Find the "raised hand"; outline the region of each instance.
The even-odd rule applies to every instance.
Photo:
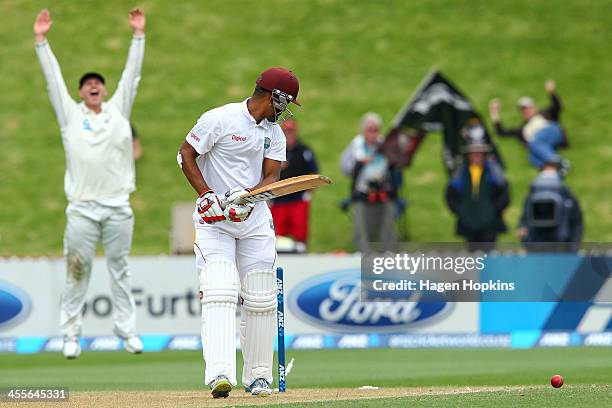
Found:
[[[48,9],[42,9],[38,14],[35,20],[34,27],[33,27],[36,40],[38,41],[42,41],[44,40],[52,25],[51,15]]]
[[[139,8],[135,8],[130,11],[129,18],[130,25],[135,36],[136,35],[143,35],[145,31],[146,20],[143,10]]]
[[[556,84],[554,80],[547,80],[545,83],[544,87],[546,92],[550,94],[554,93],[556,90]]]
[[[490,101],[489,106],[490,115],[492,120],[494,121],[498,121],[501,107],[501,101],[498,99],[494,99]]]

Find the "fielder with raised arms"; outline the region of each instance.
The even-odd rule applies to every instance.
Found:
[[[144,53],[145,16],[141,9],[130,11],[129,20],[133,36],[126,64],[116,91],[108,102],[104,102],[107,92],[104,79],[99,73],[91,72],[84,74],[79,81],[80,104],[71,98],[56,59],[46,38],[52,24],[50,13],[45,9],[37,15],[34,26],[37,55],[47,83],[48,93],[59,123],[66,158],[65,191],[68,201],[66,212],[67,222],[64,238],[64,250],[67,262],[67,277],[61,301],[60,325],[64,336],[63,353],[68,358],[77,358],[81,352],[79,338],[81,332],[83,308],[97,242],[101,240],[104,246],[111,283],[116,334],[123,338],[126,350],[133,353],[141,353],[144,345],[135,333],[135,304],[131,291],[127,261],[132,239],[134,217],[129,202],[129,194],[136,189],[131,129],[129,119],[139,82]]]
[[[244,362],[242,384],[254,395],[271,395],[272,372],[277,300],[276,293],[276,278],[273,269],[276,256],[274,228],[270,211],[265,202],[239,204],[239,197],[251,189],[267,185],[279,179],[281,164],[286,158],[286,141],[278,123],[290,102],[298,104],[299,81],[292,72],[283,68],[270,68],[261,74],[251,97],[240,103],[232,103],[205,112],[187,135],[177,158],[187,179],[199,195],[194,214],[196,237],[194,249],[200,282],[200,294],[202,305],[202,325],[201,332],[205,364],[205,382],[211,386],[213,398],[226,397],[236,383],[236,363],[235,316],[238,298],[243,306],[240,334]]]

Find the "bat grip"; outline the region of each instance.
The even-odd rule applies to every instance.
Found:
[[[231,202],[227,201],[226,197],[225,196],[221,197],[221,208],[224,209],[229,205],[231,204],[242,205],[247,204],[247,201],[241,198],[249,194],[247,193],[241,197],[237,198]]]

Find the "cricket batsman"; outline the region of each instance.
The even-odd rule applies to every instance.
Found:
[[[194,249],[199,277],[202,308],[202,322],[201,333],[205,366],[205,382],[211,387],[213,398],[227,397],[236,383],[236,363],[235,316],[238,298],[243,307],[240,334],[244,362],[242,382],[246,390],[254,395],[271,395],[273,352],[276,323],[277,291],[275,274],[273,268],[276,256],[274,227],[271,214],[265,202],[238,204],[238,198],[249,190],[267,185],[279,180],[281,165],[286,156],[286,143],[284,135],[278,123],[282,116],[291,115],[287,108],[289,103],[299,104],[297,99],[299,87],[298,78],[290,71],[283,68],[269,68],[258,77],[253,95],[241,103],[232,103],[204,112],[181,145],[177,159],[186,177],[198,194],[194,215],[196,234]]]
[[[144,53],[145,16],[141,9],[130,11],[129,20],[133,35],[126,65],[116,90],[108,102],[104,101],[108,93],[103,75],[90,71],[81,77],[78,91],[80,102],[73,100],[69,93],[57,61],[46,38],[52,24],[50,13],[46,8],[37,15],[34,25],[36,51],[47,85],[49,96],[59,124],[66,157],[66,168],[64,185],[68,203],[66,211],[67,221],[64,238],[64,251],[67,263],[67,274],[61,302],[60,325],[64,336],[63,353],[69,359],[78,357],[81,352],[79,337],[81,333],[83,308],[97,243],[100,239],[104,246],[110,276],[116,334],[123,339],[126,350],[132,353],[141,353],[144,345],[135,333],[135,305],[131,290],[127,261],[132,239],[134,217],[129,201],[129,194],[135,190],[135,175],[132,145],[132,134],[129,119],[139,82]]]

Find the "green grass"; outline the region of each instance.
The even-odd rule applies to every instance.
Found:
[[[294,369],[287,379],[288,388],[319,388],[356,387],[367,385],[386,387],[417,387],[540,386],[543,388],[463,395],[428,395],[416,397],[375,400],[377,406],[404,406],[408,404],[420,406],[490,406],[498,401],[503,406],[581,406],[605,406],[604,401],[609,401],[612,381],[612,348],[552,348],[547,349],[513,350],[490,349],[468,350],[447,349],[401,350],[344,350],[288,351],[288,358],[295,358]],[[138,356],[117,352],[87,352],[75,361],[66,361],[60,353],[25,355],[0,354],[0,388],[11,386],[64,386],[72,391],[99,390],[203,390],[203,365],[200,352],[170,352],[148,353]],[[564,375],[565,385],[557,391],[547,387],[549,379],[555,372]],[[352,401],[355,407],[370,406],[374,401]],[[336,402],[334,407],[347,407],[347,402]]]
[[[323,173],[333,178],[336,184],[317,193],[312,208],[312,251],[352,249],[350,220],[338,210],[337,203],[348,193],[349,181],[339,173],[338,160],[341,150],[357,132],[359,118],[368,110],[379,111],[388,124],[431,67],[437,66],[462,88],[484,114],[489,99],[498,95],[505,103],[503,113],[508,122],[519,121],[512,104],[521,94],[531,94],[544,103],[543,83],[549,76],[556,79],[566,106],[562,121],[569,131],[572,148],[565,153],[574,166],[568,181],[581,199],[586,215],[586,241],[612,241],[612,173],[608,164],[612,153],[609,136],[612,62],[607,51],[612,40],[611,1],[560,0],[503,2],[434,0],[425,2],[307,1],[272,0],[249,2],[142,0],[149,26],[143,78],[132,116],[143,138],[144,156],[137,166],[137,191],[131,199],[137,218],[133,250],[135,254],[159,254],[169,251],[170,207],[174,201],[193,200],[194,195],[175,163],[176,149],[202,111],[248,96],[258,72],[271,65],[289,66],[300,76],[302,108],[297,109],[303,139],[312,146],[318,156]],[[57,127],[33,48],[32,22],[39,8],[50,7],[55,22],[49,38],[74,96],[78,77],[87,69],[104,72],[112,92],[121,72],[129,42],[126,3],[119,0],[70,2],[55,0],[1,0],[0,14],[5,17],[0,27],[0,90],[0,255],[61,254],[65,200],[63,192],[64,157]],[[423,241],[454,241],[453,220],[443,202],[444,172],[440,160],[439,135],[430,135],[405,176],[410,208],[412,239]],[[505,217],[511,226],[516,225],[522,198],[535,171],[528,165],[525,151],[513,140],[502,140],[499,145],[507,162],[513,202]],[[501,239],[513,242],[512,233]]]
[[[288,358],[295,358],[295,366],[287,381],[288,387],[299,388],[322,387],[330,388],[369,385],[391,387],[545,385],[553,374],[561,373],[567,385],[586,384],[612,384],[612,348],[551,348],[550,349],[506,350],[495,349],[461,350],[454,349],[394,350],[381,349],[361,350],[288,351]],[[0,354],[0,364],[3,374],[0,378],[0,387],[14,385],[63,385],[75,390],[109,390],[200,389],[203,383],[203,364],[200,352],[170,352],[148,353],[138,356],[115,352],[85,352],[75,361],[66,361],[60,353],[25,355]],[[238,367],[242,368],[239,355]]]
[[[364,408],[373,406],[387,408],[414,406],[422,408],[430,407],[434,408],[445,407],[547,407],[574,407],[578,408],[587,407],[609,407],[612,403],[611,390],[610,386],[574,386],[561,389],[529,389],[521,390],[461,394],[453,395],[429,395],[399,398],[391,398],[309,403],[268,405],[268,407],[301,407]]]

